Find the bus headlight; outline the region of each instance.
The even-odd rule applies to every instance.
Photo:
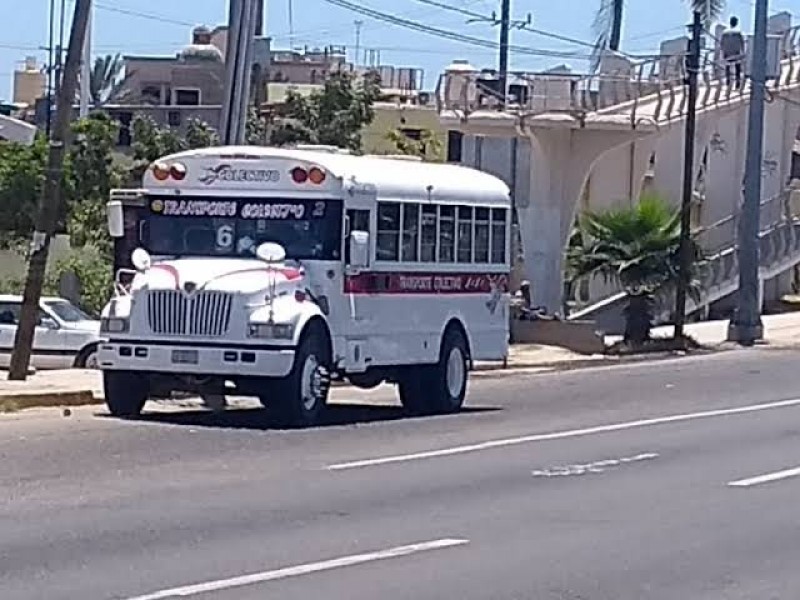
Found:
[[[294,335],[294,326],[290,324],[251,324],[249,327],[249,336],[257,338],[284,339],[292,339]]]
[[[130,323],[128,319],[119,318],[117,317],[107,317],[101,319],[101,332],[108,333],[124,333],[129,331]]]

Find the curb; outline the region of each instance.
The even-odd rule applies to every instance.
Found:
[[[99,403],[91,390],[81,390],[77,391],[63,391],[22,393],[0,393],[0,412],[10,412],[32,408],[69,407],[92,405]]]
[[[606,356],[599,358],[548,362],[550,363],[527,363],[523,362],[505,366],[501,364],[484,364],[471,371],[471,377],[478,379],[490,379],[507,377],[515,375],[530,375],[598,368],[659,361],[690,356],[707,355],[725,351],[731,349],[723,346],[710,347],[689,353],[673,352],[656,352],[645,354],[614,356]],[[104,399],[90,390],[27,393],[0,393],[0,413],[36,408],[71,407],[103,404]],[[335,382],[332,387],[339,388],[354,387],[344,382]],[[773,346],[776,350],[781,347]]]

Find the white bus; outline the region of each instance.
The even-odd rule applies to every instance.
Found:
[[[471,168],[385,157],[355,156],[332,150],[221,147],[179,153],[155,162],[145,173],[142,189],[113,192],[109,207],[109,229],[116,242],[117,291],[101,316],[104,341],[98,354],[109,411],[116,416],[137,416],[148,398],[185,390],[200,394],[208,403],[223,407],[225,394],[257,397],[288,426],[306,426],[316,423],[325,405],[331,380],[344,380],[366,389],[384,382],[397,383],[403,407],[414,413],[449,413],[461,409],[473,360],[505,358],[509,334],[510,189],[499,179]]]

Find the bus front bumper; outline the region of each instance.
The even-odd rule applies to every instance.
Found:
[[[237,377],[285,377],[291,372],[296,348],[289,346],[236,345],[232,344],[219,345],[196,343],[165,342],[153,340],[121,340],[104,341],[99,347],[98,362],[101,370],[140,371],[155,373],[190,375],[213,375]]]

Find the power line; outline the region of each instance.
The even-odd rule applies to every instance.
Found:
[[[524,23],[515,23],[517,29],[529,32],[538,35],[565,42],[594,49],[595,44],[585,41],[538,29],[531,26],[523,22]],[[413,1],[460,14],[474,20],[497,21],[493,14],[491,17],[461,8],[449,5],[433,0],[413,0]]]
[[[500,47],[496,42],[430,26],[382,12],[345,0],[324,0],[330,4],[377,20],[382,21],[430,35],[475,46],[493,49]],[[509,46],[509,49],[519,54],[557,58],[588,58],[588,55],[583,55],[573,52],[556,51],[536,49],[520,46]]]

